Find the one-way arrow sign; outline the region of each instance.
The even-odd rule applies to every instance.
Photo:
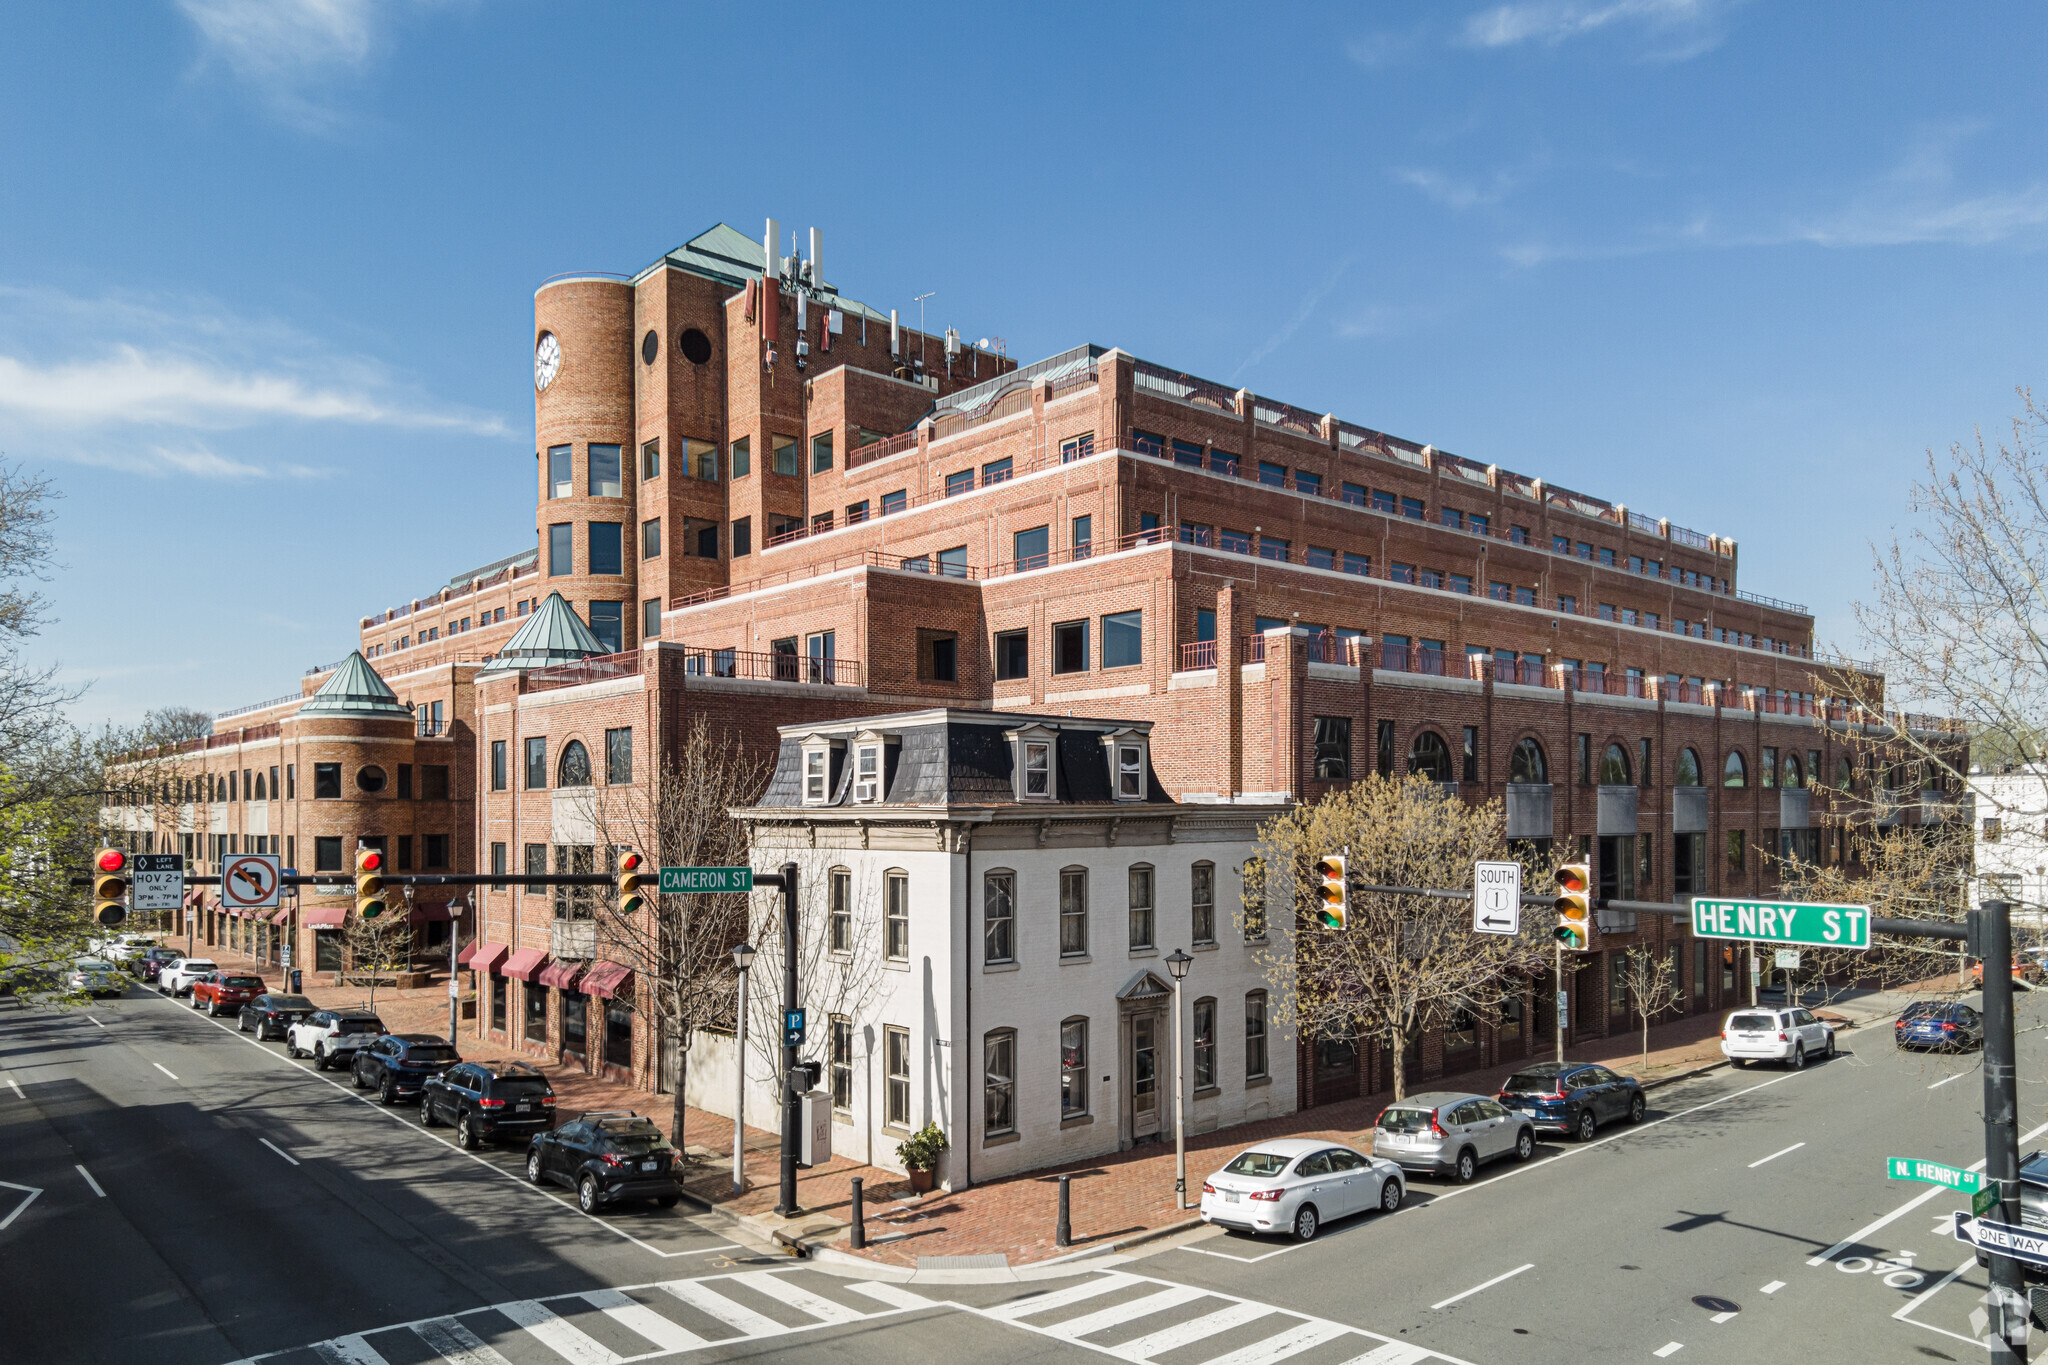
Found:
[[[1984,1250],[1999,1253],[2034,1266],[2048,1268],[2048,1235],[1996,1221],[1970,1217],[1958,1209],[1954,1214],[1954,1235],[1957,1240]]]

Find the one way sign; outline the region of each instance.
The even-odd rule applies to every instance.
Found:
[[[1473,929],[1479,933],[1516,936],[1520,931],[1521,887],[1521,865],[1513,861],[1480,861],[1475,863],[1473,891]]]
[[[1954,1233],[1956,1240],[2039,1267],[2048,1268],[2048,1235],[2000,1222],[1971,1217],[1958,1210],[1954,1214]]]

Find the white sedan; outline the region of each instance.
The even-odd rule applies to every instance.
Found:
[[[1241,1153],[1203,1182],[1200,1208],[1203,1221],[1256,1233],[1291,1233],[1303,1242],[1313,1238],[1323,1223],[1375,1209],[1390,1212],[1398,1209],[1405,1195],[1405,1176],[1395,1164],[1340,1145],[1312,1139],[1283,1139],[1260,1144]]]
[[[158,980],[159,993],[174,996],[187,994],[196,978],[218,970],[218,966],[213,960],[195,957],[186,957],[173,960],[161,970]]]

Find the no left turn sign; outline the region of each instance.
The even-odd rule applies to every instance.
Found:
[[[221,897],[224,907],[244,909],[277,907],[280,883],[280,860],[277,855],[259,854],[232,855],[222,866]]]

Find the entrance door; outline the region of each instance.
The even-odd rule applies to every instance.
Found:
[[[1143,1013],[1132,1016],[1129,1094],[1133,1124],[1132,1133],[1134,1141],[1157,1136],[1160,1129],[1159,1099],[1157,1081],[1157,1037],[1159,1020],[1156,1014]]]

